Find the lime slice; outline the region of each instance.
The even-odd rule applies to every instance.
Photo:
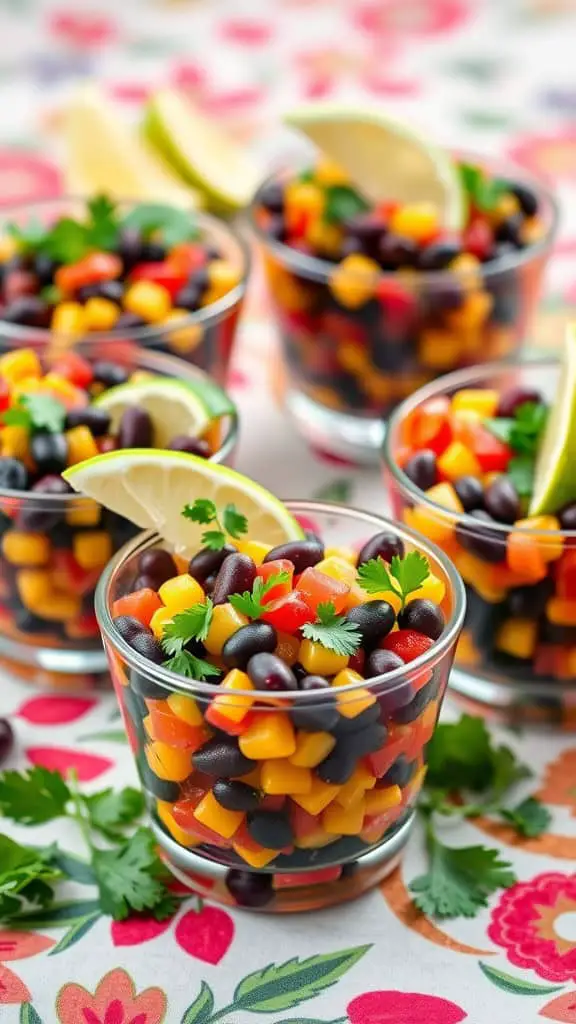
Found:
[[[157,531],[177,553],[190,557],[201,545],[201,534],[210,527],[189,521],[181,515],[184,505],[200,498],[212,500],[220,512],[230,503],[247,518],[251,538],[273,545],[303,538],[303,530],[278,498],[253,481],[226,467],[216,465],[186,453],[148,449],[127,449],[97,456],[67,469],[63,475],[74,489],[94,499],[109,509],[127,518],[140,527]]]
[[[234,415],[236,412],[236,407],[226,392],[214,381],[207,377],[203,380],[189,380],[181,383],[193,392],[208,411],[212,419],[216,419],[228,415]]]
[[[451,230],[459,230],[465,221],[466,203],[457,169],[449,154],[412,129],[378,109],[348,107],[337,103],[313,103],[292,111],[283,117],[286,123],[306,135],[318,148],[346,171],[354,184],[370,201],[430,202],[439,209],[442,225]]]
[[[111,428],[113,432],[117,431],[123,413],[129,406],[136,406],[146,411],[150,415],[154,428],[154,445],[158,448],[166,448],[176,435],[200,436],[207,428],[212,418],[210,411],[202,400],[200,395],[183,382],[159,377],[118,386],[107,391],[93,403],[108,412],[111,417]]]
[[[69,192],[73,195],[89,195],[103,192],[117,200],[131,199],[138,201],[152,200],[172,203],[181,206],[196,207],[200,205],[198,193],[186,187],[160,157],[147,146],[117,114],[116,109],[96,87],[90,84],[81,87],[75,91],[64,113],[63,126],[63,139],[65,155],[65,173]]]
[[[230,139],[213,123],[196,110],[189,99],[170,89],[165,89],[154,94],[148,103],[142,128],[145,137],[185,182],[197,188],[205,195],[210,206],[221,212],[232,212],[246,205],[254,193],[259,177],[258,172],[243,150]]]
[[[576,450],[576,324],[570,324],[566,330],[560,368],[558,388],[544,431],[536,463],[532,496],[529,509],[529,515],[553,514],[569,503],[576,500],[576,474],[574,470],[574,454]]]

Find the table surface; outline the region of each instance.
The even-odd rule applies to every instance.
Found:
[[[287,153],[287,140],[277,125],[277,114],[297,99],[328,96],[368,97],[435,133],[440,141],[492,153],[508,152],[534,169],[551,172],[561,197],[565,225],[555,256],[550,289],[534,336],[539,347],[555,343],[576,294],[573,258],[576,247],[576,87],[573,73],[576,6],[573,0],[185,0],[68,1],[0,0],[0,196],[14,199],[33,198],[58,186],[58,132],[63,100],[81,75],[98,74],[131,117],[152,87],[168,82],[181,86],[268,162]],[[217,1019],[229,1024],[415,1024],[426,1019],[426,1024],[576,1022],[576,747],[572,738],[523,733],[504,737],[536,770],[531,786],[553,811],[550,832],[536,840],[518,841],[507,827],[483,819],[455,827],[448,839],[457,845],[489,840],[513,861],[519,882],[475,919],[436,924],[412,912],[406,886],[422,867],[421,837],[414,836],[401,869],[377,890],[351,905],[319,913],[276,919],[185,902],[174,919],[159,926],[143,919],[113,926],[108,918],[92,919],[72,930],[54,924],[30,933],[0,931],[0,1020],[5,1024],[206,1024]],[[278,406],[270,359],[274,340],[260,283],[254,282],[232,384],[244,418],[238,467],[284,496],[325,496],[381,511],[386,507],[380,476],[309,452],[291,433]],[[75,768],[89,790],[135,781],[129,749],[123,744],[113,697],[40,695],[12,680],[2,681],[1,712],[12,714],[19,740],[11,764]],[[257,1011],[234,1007],[234,994],[242,979],[268,968],[275,996]],[[75,835],[60,823],[31,830],[9,827],[16,839],[78,848]],[[201,992],[214,995],[213,1016],[187,1011]],[[86,902],[94,893],[74,883],[65,898]],[[312,958],[306,978],[292,958]]]

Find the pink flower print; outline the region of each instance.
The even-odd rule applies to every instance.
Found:
[[[492,918],[488,933],[493,942],[505,948],[508,960],[516,966],[533,970],[542,978],[556,982],[565,982],[576,979],[576,939],[568,937],[570,933],[568,916],[573,921],[576,917],[576,876],[555,872],[541,874],[528,882],[520,882],[503,893],[498,904],[492,912]]]
[[[72,9],[55,10],[50,16],[49,23],[49,32],[60,41],[74,47],[83,49],[100,48],[105,44],[110,42],[117,36],[117,27],[114,21],[109,17],[95,13],[82,12]]]
[[[576,177],[576,129],[567,128],[546,134],[522,136],[509,149],[510,156],[527,169],[538,175],[557,181],[573,181]]]
[[[432,995],[395,991],[368,992],[356,998],[348,1005],[347,1010],[351,1024],[424,1024],[455,1024],[468,1019],[467,1013],[453,1002]]]
[[[150,987],[137,994],[133,981],[125,970],[118,968],[111,971],[100,980],[93,995],[78,983],[68,983],[60,989],[56,1002],[57,1017],[59,1024],[161,1024],[165,1017],[166,1009],[166,996],[160,988]]]
[[[468,4],[463,0],[368,0],[357,7],[354,15],[357,25],[371,36],[379,38],[395,34],[416,35],[434,35],[447,33],[460,26],[469,16]]]
[[[274,30],[271,23],[260,20],[245,18],[231,18],[221,23],[219,31],[222,38],[239,45],[250,47],[263,46],[269,42],[274,34]]]

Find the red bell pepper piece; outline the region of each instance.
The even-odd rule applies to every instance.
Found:
[[[73,384],[80,388],[87,388],[93,380],[94,374],[91,366],[89,362],[77,353],[71,350],[63,353],[59,355],[52,367],[52,372],[64,378]]]
[[[483,472],[504,472],[507,468],[513,453],[509,446],[491,433],[482,424],[470,425],[467,428],[470,446],[480,465]]]
[[[143,263],[136,266],[130,275],[130,283],[134,283],[138,281],[149,281],[161,285],[167,290],[173,303],[180,290],[185,286],[188,276],[176,270],[166,261],[151,263]]]
[[[403,442],[407,445],[416,450],[425,448],[433,450],[436,454],[442,454],[451,442],[453,438],[453,430],[450,419],[450,400],[444,396],[438,396],[437,398],[431,399],[415,409],[403,424]]]
[[[289,634],[294,633],[306,623],[314,621],[315,617],[315,612],[304,599],[298,591],[293,591],[266,606],[265,611],[261,614],[261,619],[269,623],[278,631]]]
[[[283,583],[278,583],[268,590],[265,597],[266,603],[270,603],[290,593],[292,589],[292,584],[294,573],[294,566],[292,562],[287,559],[277,559],[263,564],[257,568],[257,575],[267,582],[270,577],[279,573],[284,572],[288,573],[288,580]]]

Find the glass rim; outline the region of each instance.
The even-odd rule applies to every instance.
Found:
[[[218,386],[230,400],[233,410],[218,418],[228,422],[225,436],[217,451],[207,460],[218,464],[225,461],[234,449],[239,435],[239,414],[237,406],[226,390],[215,382],[206,371],[179,358],[145,348],[133,347],[136,360],[135,370],[156,371],[159,376],[165,376],[169,379],[186,381],[191,378],[203,380],[208,378],[212,385]],[[77,508],[83,505],[93,505],[95,500],[79,492],[73,492],[57,495],[38,492],[0,488],[0,501],[12,501],[28,505],[32,504],[40,508],[56,511],[72,504]],[[82,354],[83,349],[93,344],[100,344],[91,338],[86,338],[78,343],[77,350]]]
[[[495,521],[482,527],[477,519],[468,513],[456,513],[432,501],[413,483],[396,462],[392,449],[393,437],[400,429],[406,417],[426,401],[437,398],[462,387],[478,384],[485,378],[519,369],[553,369],[560,366],[559,360],[549,357],[518,359],[505,362],[494,362],[467,367],[444,375],[417,390],[394,409],[389,418],[382,447],[383,464],[399,486],[414,501],[441,520],[464,525],[469,534],[497,533],[507,536],[515,530],[515,524],[506,524]],[[576,539],[576,530],[550,530],[521,527],[521,532],[527,536],[552,540],[561,537]]]
[[[393,690],[404,681],[407,674],[411,677],[431,663],[436,664],[454,645],[464,622],[466,600],[464,584],[451,561],[440,548],[409,527],[397,524],[393,520],[368,511],[336,503],[301,499],[288,499],[284,503],[295,515],[336,514],[350,520],[359,519],[382,529],[390,529],[411,543],[415,549],[433,557],[445,573],[453,596],[454,606],[449,620],[442,635],[430,649],[412,661],[389,673],[349,684],[337,689],[342,694],[383,686],[381,693]],[[109,604],[109,591],[115,576],[128,559],[162,539],[153,531],[145,531],[126,543],[110,561],[99,578],[95,594],[95,612],[104,640],[119,652],[132,669],[148,675],[154,675],[154,681],[172,691],[188,692],[192,695],[212,697],[222,692],[218,685],[186,678],[148,661],[130,647],[114,626]],[[324,702],[318,691],[305,691],[295,690],[272,698],[277,702],[285,700],[287,704]],[[264,691],[246,690],[234,690],[234,696],[251,697]]]
[[[534,243],[487,263],[479,263],[477,268],[464,274],[479,272],[484,280],[489,280],[491,276],[512,270],[551,250],[556,236],[559,220],[559,204],[553,192],[541,178],[526,171],[512,160],[492,160],[488,155],[455,149],[450,151],[454,156],[478,161],[482,165],[498,167],[509,168],[511,173],[505,176],[512,181],[526,185],[550,206],[550,222],[544,235]],[[304,253],[270,236],[259,224],[256,215],[262,190],[294,167],[289,164],[278,167],[260,182],[245,212],[250,226],[260,242],[274,254],[282,264],[300,275],[316,279],[328,280],[338,263]],[[445,269],[436,271],[415,270],[417,282],[440,285],[454,279],[455,272]],[[357,277],[370,276],[377,280],[397,280],[403,269],[408,272],[413,269],[408,267],[390,271],[379,268],[378,273],[367,275],[361,272]]]
[[[240,281],[220,299],[167,325],[153,324],[135,328],[114,328],[109,330],[90,332],[74,340],[75,344],[85,340],[97,341],[101,344],[122,341],[131,341],[142,344],[157,339],[159,334],[196,325],[210,326],[241,301],[245,295],[252,264],[251,250],[241,231],[230,223],[201,210],[191,209],[191,213],[198,220],[199,226],[212,230],[219,230],[231,237],[241,253],[242,261],[242,275]],[[0,315],[0,330],[7,339],[15,342],[25,339],[35,342],[47,342],[50,338],[69,339],[73,337],[63,332],[53,332],[50,327],[28,327],[3,321]],[[86,203],[86,198],[71,193],[3,207],[0,211],[0,232],[12,216],[35,211],[55,203],[77,202]],[[117,200],[118,205],[136,206],[139,201],[132,199]]]

